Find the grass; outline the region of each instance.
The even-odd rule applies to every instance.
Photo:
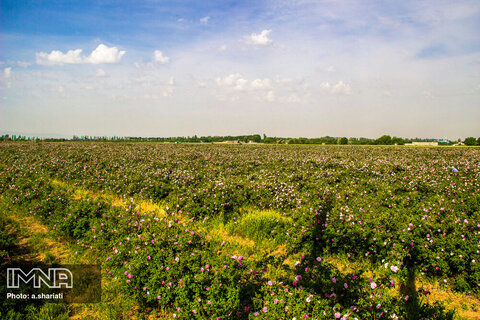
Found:
[[[244,209],[237,221],[231,222],[228,225],[227,230],[232,234],[243,237],[249,238],[257,242],[259,247],[273,249],[282,244],[280,233],[282,235],[293,223],[293,219],[285,217],[279,212],[274,210],[261,210],[261,211],[248,208],[249,209]]]

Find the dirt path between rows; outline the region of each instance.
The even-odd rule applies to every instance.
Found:
[[[7,215],[7,217],[18,223],[20,230],[10,230],[17,235],[19,241],[17,242],[18,250],[12,251],[11,259],[14,261],[18,259],[31,262],[40,262],[51,263],[53,259],[57,263],[67,263],[68,251],[62,243],[51,239],[48,233],[48,228],[37,221],[33,217],[22,216],[12,213],[14,214]]]
[[[3,212],[0,212],[10,223],[7,222],[6,232],[15,237],[17,241],[13,249],[9,251],[9,259],[11,263],[23,263],[27,262],[40,263],[47,265],[56,263],[65,264],[72,263],[71,254],[71,249],[68,248],[60,238],[54,239],[50,233],[48,228],[33,217],[29,216],[24,212],[7,203],[6,199],[1,198]],[[92,308],[85,307],[80,304],[70,307],[72,314],[69,319],[84,319],[89,318],[91,319],[98,318],[98,313]],[[88,263],[87,259],[78,257],[75,263]]]
[[[9,251],[11,262],[29,262],[49,264],[57,263],[70,264],[88,264],[95,263],[94,258],[87,256],[74,256],[74,249],[69,247],[66,240],[59,238],[54,238],[47,227],[33,217],[29,216],[24,212],[9,203],[0,196],[0,203],[2,206],[0,214],[4,215],[12,223],[7,223],[6,232],[14,236],[17,240],[13,249]],[[69,305],[69,320],[92,319],[138,319],[142,312],[138,306],[132,305],[123,309],[120,304],[126,304],[126,301],[119,295],[115,287],[115,283],[102,276],[102,300],[108,300],[98,304],[75,304]],[[172,318],[168,312],[158,310],[156,314],[147,315],[148,319],[156,320],[161,319],[170,319]],[[107,305],[113,305],[112,310],[107,310]],[[114,305],[121,306],[117,309]]]

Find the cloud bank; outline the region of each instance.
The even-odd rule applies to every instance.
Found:
[[[40,65],[51,66],[55,65],[76,64],[114,64],[119,63],[126,52],[125,51],[121,51],[116,47],[109,47],[103,44],[101,44],[87,56],[82,55],[82,49],[69,50],[65,53],[57,50],[54,50],[49,53],[41,52],[36,53],[36,63]]]
[[[332,85],[328,82],[323,82],[320,86],[321,89],[328,93],[336,95],[350,95],[352,94],[352,90],[350,86],[342,81],[341,79],[337,84],[333,85]]]

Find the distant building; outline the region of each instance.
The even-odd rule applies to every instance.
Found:
[[[413,143],[404,144],[407,146],[438,146],[438,142],[411,142]]]

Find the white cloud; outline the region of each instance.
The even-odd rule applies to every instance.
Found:
[[[84,59],[81,55],[83,49],[77,49],[75,50],[70,50],[65,53],[60,52],[62,51],[53,50],[50,54],[43,52],[36,53],[36,60],[37,64],[42,65],[53,65],[76,64],[83,63]]]
[[[82,49],[69,50],[65,53],[54,49],[50,54],[43,52],[36,53],[36,63],[40,65],[46,65],[50,66],[53,65],[76,64],[106,64],[119,63],[122,57],[125,53],[125,51],[119,51],[117,47],[108,47],[101,43],[89,56],[82,55]]]
[[[134,66],[139,69],[143,69],[147,68],[150,69],[155,67],[155,65],[164,65],[170,62],[170,57],[165,56],[163,52],[159,50],[155,50],[153,53],[152,61],[147,63],[142,62],[140,61],[134,62]]]
[[[341,79],[337,84],[333,85],[332,85],[328,82],[323,82],[320,86],[320,88],[327,92],[331,94],[338,95],[350,95],[352,94],[352,90],[350,86],[351,85],[345,84]]]
[[[221,45],[218,49],[218,51],[222,52],[226,51],[227,47],[227,45],[223,44],[225,45]]]
[[[230,101],[238,101],[244,99],[248,101],[253,101],[262,103],[277,102],[281,104],[286,103],[306,103],[311,95],[308,89],[309,85],[301,78],[296,79],[284,78],[277,76],[270,78],[255,78],[251,80],[238,73],[234,73],[224,77],[216,78],[217,92],[217,98],[221,100]],[[332,93],[333,88],[330,87],[329,93]]]
[[[273,41],[268,37],[272,30],[269,30],[265,29],[259,34],[253,33],[250,35],[245,37],[246,42],[254,45],[265,46],[269,45],[273,43]]]
[[[342,95],[351,95],[352,93],[352,91],[350,85],[346,84],[342,81],[339,81],[332,89],[332,93]]]
[[[175,80],[172,76],[165,84],[163,89],[162,94],[163,97],[167,97],[172,96],[172,95],[174,92],[175,91],[174,88],[176,84]]]
[[[96,76],[99,77],[104,77],[106,76],[106,72],[102,69],[98,69],[96,72]]]
[[[207,24],[210,18],[210,16],[207,16],[202,18],[201,17],[200,22],[203,24]]]
[[[168,63],[170,60],[170,58],[166,56],[163,55],[162,51],[158,50],[155,50],[154,52],[154,56],[153,60],[154,62],[162,65]]]
[[[217,78],[216,81],[217,85],[223,87],[227,87],[236,91],[244,91],[261,90],[265,91],[270,90],[273,88],[272,84],[272,80],[268,78],[262,79],[258,78],[252,81],[246,80],[240,73],[234,73],[236,74],[231,74],[223,78]]]
[[[119,51],[117,47],[108,47],[101,43],[91,54],[87,59],[86,58],[87,63],[98,64],[107,64],[119,63],[122,57],[125,53],[125,51]]]
[[[5,79],[9,79],[11,76],[11,67],[8,67],[4,69],[4,77]]]
[[[271,80],[267,78],[265,79],[256,79],[251,82],[251,87],[254,89],[268,89],[272,87]]]
[[[328,91],[332,90],[331,89],[331,87],[330,83],[326,82],[324,82],[320,85],[321,89]]]
[[[248,81],[249,80],[244,79],[242,75],[238,73],[234,74],[230,74],[224,78],[217,78],[216,81],[218,86],[228,87],[234,90],[239,91],[243,91],[247,89]]]

